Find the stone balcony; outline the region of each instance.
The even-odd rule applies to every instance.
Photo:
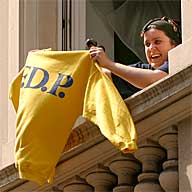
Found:
[[[0,191],[4,192],[8,191],[23,192],[37,191],[84,192],[179,192],[188,192],[192,191],[192,180],[190,177],[192,174],[192,136],[191,132],[192,126],[192,65],[190,65],[178,73],[169,76],[126,99],[125,101],[131,113],[135,123],[138,135],[138,149],[135,153],[123,154],[118,150],[102,136],[97,126],[83,119],[75,125],[68,142],[57,166],[55,180],[53,185],[48,185],[40,186],[35,183],[22,180],[18,178],[17,172],[13,164],[0,171]]]

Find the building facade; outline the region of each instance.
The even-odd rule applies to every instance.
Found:
[[[105,46],[112,58],[114,55],[113,34],[105,24],[99,19],[89,1],[81,0],[71,4],[66,0],[65,8],[70,6],[72,18],[72,22],[68,22],[62,23],[63,11],[63,1],[51,0],[21,0],[23,1],[2,0],[0,6],[0,13],[2,25],[0,32],[0,41],[2,45],[0,49],[0,63],[1,67],[0,74],[0,118],[1,122],[0,133],[0,191],[30,192],[31,191],[56,191],[73,192],[78,191],[113,192],[192,192],[192,74],[192,59],[190,52],[192,45],[192,0],[181,0],[181,7],[182,35],[183,43],[169,53],[170,69],[170,75],[126,99],[125,101],[135,123],[138,135],[138,150],[134,153],[128,154],[124,154],[119,151],[101,135],[98,127],[82,118],[79,118],[74,127],[70,137],[57,166],[55,179],[53,184],[40,186],[35,183],[19,179],[17,171],[14,166],[14,160],[15,122],[16,116],[11,103],[8,99],[8,88],[13,78],[23,66],[28,51],[33,49],[50,47],[56,50],[85,49],[85,38],[93,35],[101,42],[105,42]],[[95,22],[87,18],[88,12],[92,12],[92,18]],[[98,33],[95,25],[102,27],[102,33]],[[65,25],[67,30],[63,30],[62,25]],[[68,18],[67,11],[65,17]]]

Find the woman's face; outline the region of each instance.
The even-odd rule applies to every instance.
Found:
[[[165,61],[168,61],[168,51],[175,47],[176,46],[172,44],[170,38],[162,31],[157,29],[153,29],[153,28],[144,33],[144,40],[145,52],[147,60],[152,66],[152,67],[157,68],[161,66]]]

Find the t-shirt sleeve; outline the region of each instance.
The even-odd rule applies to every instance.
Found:
[[[158,70],[165,71],[163,72],[169,73],[169,71],[168,62],[166,62],[168,61],[164,62],[164,64],[159,67]]]

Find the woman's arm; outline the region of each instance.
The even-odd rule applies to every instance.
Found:
[[[102,67],[106,68],[116,75],[127,81],[133,85],[137,87],[142,89],[151,84],[159,80],[168,75],[166,72],[162,71],[157,69],[157,70],[144,69],[127,66],[119,63],[116,63],[110,60],[107,56],[105,52],[100,48],[95,47],[90,49],[90,54],[93,60],[98,62],[98,64]]]
[[[118,76],[127,81],[136,87],[141,88],[141,89],[146,87],[155,82],[161,79],[167,75],[167,73],[163,71],[159,70],[154,70],[137,68],[124,65],[119,63],[111,62],[111,63],[107,68],[113,73]]]

